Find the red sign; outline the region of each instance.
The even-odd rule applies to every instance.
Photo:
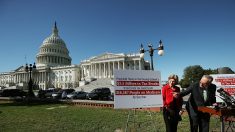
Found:
[[[115,95],[160,95],[161,94],[161,90],[115,90]]]
[[[116,81],[116,86],[159,86],[159,84],[160,86],[159,81]]]

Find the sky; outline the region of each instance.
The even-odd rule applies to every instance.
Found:
[[[194,65],[199,65],[206,69],[214,69],[222,67],[229,67],[233,70],[235,70],[235,7],[235,0],[39,0],[0,0],[0,64],[0,72],[7,72],[13,70],[26,63],[32,63],[36,61],[36,56],[43,41],[51,34],[55,21],[56,21],[60,36],[65,42],[72,58],[72,64],[78,64],[82,61],[91,57],[103,54],[107,52],[112,53],[139,53],[140,45],[142,43],[147,51],[149,42],[153,45],[156,49],[161,39],[163,43],[165,54],[160,57],[155,50],[153,58],[154,64],[154,69],[161,72],[162,80],[167,80],[168,75],[173,74],[177,74],[181,80],[185,68]],[[145,60],[150,61],[149,53],[145,52]]]

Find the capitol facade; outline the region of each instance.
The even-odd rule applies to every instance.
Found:
[[[66,43],[60,38],[56,22],[52,30],[52,34],[44,40],[40,47],[39,52],[36,56],[36,69],[32,72],[32,76],[34,89],[63,88],[75,88],[84,85],[88,82],[93,80],[105,78],[113,79],[113,70],[116,69],[122,70],[126,69],[133,70],[149,70],[150,68],[149,62],[145,61],[139,54],[126,54],[122,53],[118,54],[110,53],[104,53],[100,55],[92,57],[86,60],[82,60],[80,64],[71,64],[72,59],[69,55],[69,51],[66,46]],[[29,73],[25,71],[25,66],[20,66],[15,70],[7,72],[0,73],[0,87],[9,87],[14,86],[21,89],[27,89],[29,78]]]

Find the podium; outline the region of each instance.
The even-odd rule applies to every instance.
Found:
[[[211,114],[212,115],[216,115],[220,117],[221,126],[220,128],[221,132],[235,132],[235,125],[233,124],[235,121],[235,108],[214,108],[210,106],[199,106],[198,109],[199,111]],[[228,121],[229,123],[229,125],[225,131],[225,121]]]

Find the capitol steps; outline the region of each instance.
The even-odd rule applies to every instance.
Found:
[[[109,78],[101,78],[103,79],[98,79],[90,82],[87,84],[86,85],[75,88],[76,91],[80,91],[82,90],[86,92],[89,92],[96,88],[98,88],[105,87],[110,88],[111,92],[115,91],[113,90],[113,86],[111,82],[112,80]]]

